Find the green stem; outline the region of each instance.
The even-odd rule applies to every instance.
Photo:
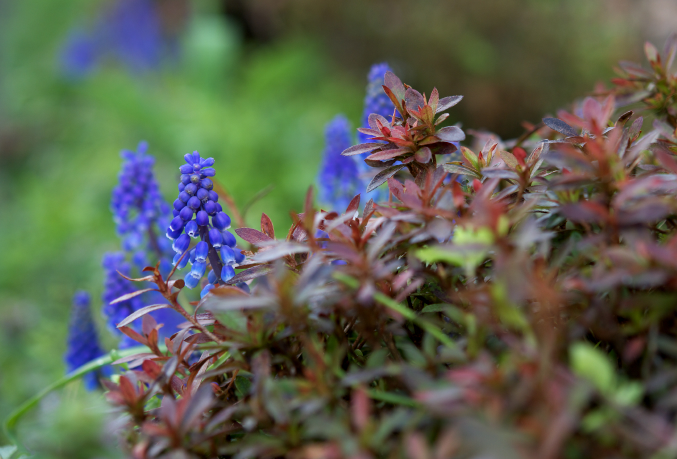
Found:
[[[409,308],[400,304],[391,298],[380,292],[374,293],[374,299],[383,305],[397,312],[407,319],[411,321],[435,337],[443,344],[451,348],[456,348],[457,344],[445,334],[435,325],[417,316],[415,312]],[[343,273],[335,272],[334,278],[348,286],[355,289],[359,288],[359,282],[355,279]]]
[[[58,389],[79,378],[90,372],[97,370],[121,358],[148,351],[147,346],[139,346],[122,350],[114,350],[109,353],[94,360],[80,367],[54,382],[29,399],[13,411],[6,419],[3,426],[6,435],[11,442],[18,448],[19,452],[29,454],[28,449],[20,442],[16,433],[16,427],[20,418],[34,407],[47,395],[54,390]],[[166,346],[159,346],[161,351],[166,351]]]

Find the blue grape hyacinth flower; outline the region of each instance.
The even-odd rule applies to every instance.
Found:
[[[68,335],[67,348],[65,356],[64,356],[67,368],[67,372],[71,372],[99,357],[105,354],[100,345],[96,327],[92,316],[90,296],[87,292],[79,291],[74,295]],[[108,375],[110,369],[106,368],[96,372],[92,372],[87,374],[83,377],[83,381],[87,390],[93,390],[99,387],[99,377]]]
[[[383,90],[384,78],[385,73],[392,70],[387,63],[380,63],[372,66],[367,77],[367,87],[362,118],[361,127],[369,128],[368,119],[370,114],[375,113],[385,117],[390,120],[394,112],[395,108],[392,102],[388,97]],[[366,188],[378,171],[366,165],[363,157],[359,155],[350,157],[357,163],[358,173],[363,183],[363,189],[367,189]],[[369,197],[376,202],[387,199],[388,193],[386,186],[382,186],[371,192]],[[367,135],[358,132],[357,137],[357,144],[361,143],[372,142]]]
[[[116,325],[134,312],[143,307],[141,297],[137,296],[125,301],[113,304],[110,303],[123,295],[136,291],[134,284],[121,276],[119,273],[129,277],[131,273],[131,265],[126,261],[124,253],[118,252],[105,254],[102,261],[102,265],[104,269],[104,290],[102,295],[103,309],[103,314],[107,321],[108,326],[115,335],[122,338],[119,347],[122,349],[134,346],[138,344],[133,340],[119,331]]]
[[[170,213],[170,207],[163,199],[153,172],[154,157],[147,154],[148,146],[147,142],[140,142],[136,152],[124,149],[121,153],[123,160],[122,168],[118,176],[118,185],[113,189],[111,199],[111,207],[118,234],[122,240],[123,250],[130,252],[137,250],[146,241],[147,249],[157,252],[155,258],[171,257],[171,249],[165,238],[156,238],[156,231],[160,228],[165,226]],[[142,257],[138,253],[134,255],[141,263]]]
[[[362,118],[361,127],[369,128],[368,120],[369,114],[376,113],[390,120],[394,112],[395,108],[392,102],[383,90],[382,86],[384,83],[384,76],[387,72],[392,70],[387,63],[380,63],[372,66],[367,77],[367,87]],[[358,132],[357,136],[358,144],[363,143],[370,142],[369,136]]]
[[[109,60],[119,62],[131,73],[136,74],[159,68],[165,60],[175,58],[179,52],[177,28],[164,27],[161,15],[161,2],[153,0],[115,0],[105,3],[103,8],[98,11],[91,27],[84,29],[81,25],[70,33],[61,51],[60,57],[62,70],[66,76],[75,79],[86,77],[102,61]]]
[[[180,269],[191,263],[191,269],[184,278],[186,287],[191,289],[196,288],[207,270],[207,262],[211,265],[212,270],[208,274],[209,285],[202,290],[202,296],[206,295],[216,284],[230,280],[235,275],[233,265],[243,262],[244,257],[239,250],[233,250],[235,239],[227,230],[230,226],[231,220],[221,207],[211,179],[215,174],[213,158],[202,158],[196,150],[195,152],[184,155],[185,164],[178,168],[181,172],[178,197],[174,202],[173,219],[170,223],[166,234],[173,242],[172,246],[176,253],[173,262]],[[194,248],[190,249],[191,238],[201,239]]]
[[[342,115],[338,115],[328,123],[325,129],[325,148],[322,162],[318,177],[318,183],[321,201],[330,206],[333,211],[343,212],[352,198],[357,194],[363,192],[366,186],[360,178],[358,164],[353,157],[342,156],[341,153],[352,145],[351,127],[349,121]]]

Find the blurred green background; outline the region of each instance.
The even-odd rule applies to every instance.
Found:
[[[360,121],[366,74],[372,63],[387,61],[405,81],[427,94],[436,85],[442,95],[465,94],[465,99],[452,113],[452,119],[468,128],[492,130],[505,137],[520,135],[522,121],[533,122],[591,90],[596,82],[608,80],[618,59],[638,59],[644,39],[660,42],[677,27],[675,4],[658,0],[634,1],[544,0],[459,1],[349,0],[337,2],[310,0],[154,0],[163,38],[172,43],[171,56],[147,69],[134,69],[113,55],[96,56],[96,66],[81,75],[64,65],[64,48],[73,31],[99,28],[101,17],[120,0],[0,0],[0,293],[0,417],[4,418],[12,408],[64,373],[63,356],[71,297],[77,288],[91,291],[97,313],[102,286],[101,256],[120,247],[108,206],[120,164],[119,151],[146,139],[157,160],[156,175],[168,203],[175,200],[177,177],[183,154],[194,150],[216,159],[217,179],[224,184],[240,207],[271,183],[275,189],[251,208],[246,219],[254,227],[265,210],[282,233],[290,223],[289,210],[301,210],[305,190],[314,180],[321,157],[324,124],[341,111],[356,125]],[[45,457],[115,457],[99,429],[107,420],[98,394],[88,394],[77,384],[47,399],[23,424],[32,444]],[[110,347],[114,340],[102,330],[104,342]],[[137,45],[126,35],[128,50]]]

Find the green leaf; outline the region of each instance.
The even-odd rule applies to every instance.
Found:
[[[14,454],[17,450],[17,446],[3,446],[1,447],[0,448],[0,459],[11,459]]]
[[[616,385],[616,376],[614,368],[608,357],[605,353],[589,344],[583,342],[573,343],[569,350],[570,362],[571,368],[575,374],[591,382],[601,393],[611,395]]]
[[[249,394],[252,385],[252,381],[248,377],[238,374],[235,378],[235,387],[239,393],[237,398],[241,398]]]

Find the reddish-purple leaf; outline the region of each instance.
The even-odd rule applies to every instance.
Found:
[[[239,282],[243,282],[263,276],[264,276],[273,271],[272,267],[268,265],[261,265],[248,269],[239,273],[228,281],[227,284],[231,285],[235,284]]]
[[[347,214],[349,213],[353,213],[358,210],[360,202],[360,194],[357,194],[357,195],[353,197],[346,209],[345,213]]]
[[[461,129],[456,126],[447,126],[449,127],[444,127],[438,130],[434,135],[444,142],[459,142],[465,140],[465,133]]]
[[[415,154],[415,158],[417,162],[425,164],[431,161],[432,158],[432,154],[430,148],[426,147],[421,147]]]
[[[384,76],[384,85],[391,90],[394,95],[400,100],[405,99],[405,88],[402,82],[392,71],[388,71]]]
[[[574,128],[573,128],[565,122],[559,119],[555,118],[551,118],[547,117],[548,118],[543,118],[543,123],[550,128],[568,137],[578,136],[578,134]]]
[[[384,169],[375,176],[370,183],[367,188],[366,192],[371,192],[379,186],[387,181],[391,177],[395,175],[401,169],[406,166],[402,164],[388,167]]]
[[[405,94],[405,100],[408,110],[420,110],[418,109],[425,106],[424,98],[421,93],[416,90],[412,88],[407,88]]]
[[[238,236],[242,238],[242,239],[255,245],[274,240],[272,238],[264,233],[259,231],[252,228],[238,228],[234,230]]]
[[[463,96],[458,95],[456,96],[450,96],[440,99],[437,107],[436,112],[437,113],[444,111],[454,106],[460,102],[463,98]]]
[[[380,151],[372,154],[365,159],[373,161],[378,160],[386,160],[394,158],[411,152],[410,148],[400,148],[396,149],[393,149]]]
[[[341,154],[344,156],[351,156],[365,153],[370,152],[385,145],[381,143],[362,143],[364,144],[359,144],[351,147],[345,150]]]
[[[110,303],[111,305],[125,301],[150,291],[158,291],[157,289],[149,288],[129,293],[117,298]]]
[[[262,213],[261,220],[261,224],[262,232],[264,233],[271,238],[274,239],[275,237],[273,224],[270,218],[264,213]]]
[[[117,329],[127,325],[132,322],[138,318],[156,310],[170,308],[170,305],[166,304],[156,304],[154,305],[150,305],[142,308],[136,311],[127,317],[118,324],[117,325]]]

